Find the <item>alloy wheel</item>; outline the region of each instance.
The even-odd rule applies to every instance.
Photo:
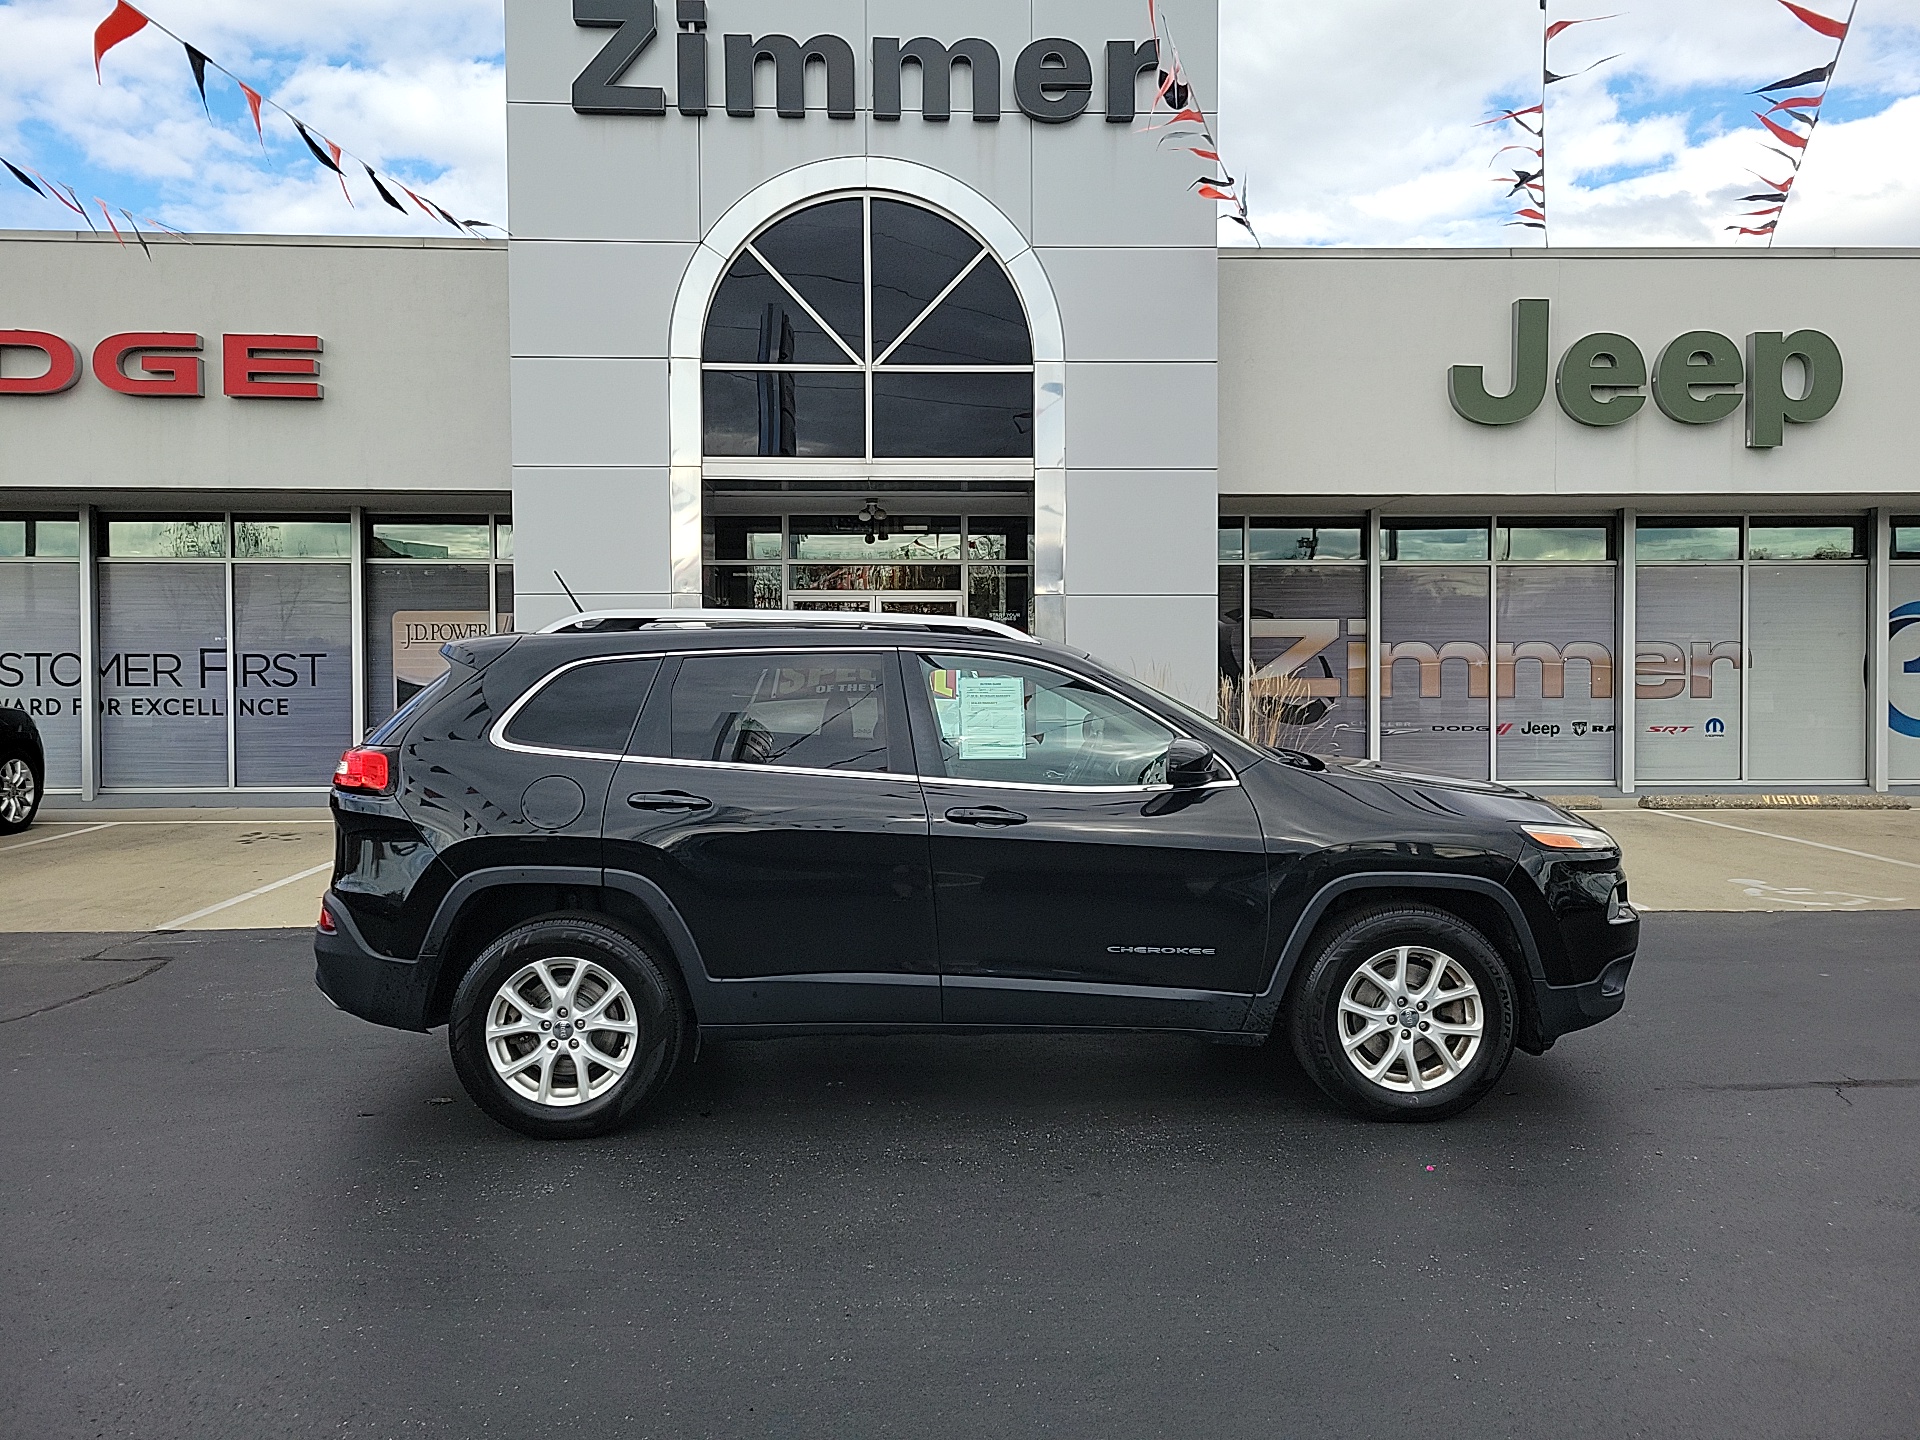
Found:
[[[1429,947],[1404,945],[1375,954],[1357,968],[1342,990],[1338,1010],[1338,1036],[1349,1060],[1367,1081],[1398,1093],[1424,1093],[1443,1089],[1467,1070],[1481,1047],[1486,1017],[1480,988],[1460,961]]]
[[[15,825],[23,824],[34,812],[36,798],[36,786],[32,770],[25,759],[13,758],[0,765],[0,823]]]
[[[602,1097],[619,1084],[634,1060],[640,1042],[636,1008],[625,987],[606,969],[585,959],[553,957],[534,961],[517,970],[495,993],[486,1011],[485,1049],[497,1077],[518,1096],[545,1107],[573,1108]]]

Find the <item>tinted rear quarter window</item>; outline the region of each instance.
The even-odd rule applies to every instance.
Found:
[[[660,664],[656,659],[621,659],[580,663],[548,679],[517,712],[504,733],[510,743],[543,749],[582,752],[618,757],[624,753],[637,716]]]

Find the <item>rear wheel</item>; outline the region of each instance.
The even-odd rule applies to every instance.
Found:
[[[1515,982],[1505,961],[1483,935],[1451,914],[1424,906],[1405,904],[1371,908],[1341,918],[1324,932],[1303,963],[1306,967],[1289,1019],[1293,1047],[1308,1072],[1328,1095],[1358,1113],[1383,1120],[1444,1119],[1472,1107],[1498,1082],[1511,1058],[1516,1030]]]
[[[537,1138],[574,1138],[605,1134],[622,1126],[673,1072],[688,1028],[678,989],[641,943],[617,928],[589,918],[558,917],[523,924],[490,944],[463,979],[454,998],[448,1039],[455,1068],[470,1097],[496,1121]]]
[[[43,789],[42,778],[25,755],[9,754],[0,759],[0,835],[17,833],[25,830],[32,824],[41,802]]]

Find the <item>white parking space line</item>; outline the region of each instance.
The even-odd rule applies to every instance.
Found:
[[[154,927],[159,931],[179,930],[190,924],[333,869],[333,860],[324,863]]]
[[[1665,818],[1730,830],[1755,836],[1875,861],[1905,868],[1920,870],[1920,863],[1779,834],[1673,812],[1651,812],[1660,814]]]
[[[74,830],[0,847],[0,853],[6,853],[17,850],[73,838],[115,827],[122,822],[107,822]]]

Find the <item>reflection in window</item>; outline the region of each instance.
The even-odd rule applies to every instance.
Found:
[[[934,714],[940,754],[927,772],[949,778],[1047,786],[1132,787],[1150,783],[1175,734],[1155,718],[1079,678],[1042,668],[972,656],[919,656],[917,662],[923,691]]]
[[[1489,559],[1489,536],[1485,526],[1449,526],[1432,522],[1388,523],[1382,534],[1383,559],[1389,561],[1452,562]]]
[[[1904,520],[1894,522],[1892,537],[1893,559],[1920,559],[1920,523]]]
[[[1638,562],[1739,560],[1740,556],[1740,525],[1641,522],[1636,532],[1635,553]]]
[[[372,559],[455,560],[486,560],[492,557],[491,525],[486,519],[450,519],[418,521],[375,521],[371,527],[368,555]]]
[[[1755,560],[1847,560],[1860,558],[1865,554],[1861,525],[1847,523],[1790,522],[1749,525],[1748,557]]]
[[[353,553],[351,523],[345,517],[289,520],[236,517],[234,523],[235,557],[243,559],[349,559]]]
[[[791,522],[790,558],[801,561],[913,561],[958,560],[962,558],[961,520],[958,516],[931,519],[889,518],[884,537],[852,517],[794,516]]]
[[[1031,335],[1023,305],[1004,268],[976,237],[934,212],[899,200],[850,198],[814,206],[777,221],[748,244],[716,291],[705,336],[704,452],[714,457],[948,459],[1028,459],[1033,457],[1035,397]]]
[[[0,558],[77,558],[79,551],[78,521],[74,519],[53,519],[34,517],[0,518]]]
[[[1521,524],[1501,527],[1497,533],[1496,559],[1513,562],[1604,562],[1613,558],[1611,526],[1600,523],[1587,525]]]
[[[102,555],[117,558],[224,558],[227,554],[227,525],[224,519],[211,517],[137,518],[108,518],[106,523]]]
[[[1364,558],[1363,529],[1358,526],[1321,526],[1313,524],[1290,524],[1255,518],[1249,533],[1248,558],[1256,562],[1319,561],[1356,561]]]
[[[1238,518],[1222,518],[1219,523],[1218,538],[1218,559],[1224,561],[1238,561],[1244,557],[1245,537],[1245,522]]]
[[[640,708],[645,700],[659,662],[653,660],[618,660],[577,665],[549,681],[518,711],[506,732],[507,741],[532,747],[619,756],[624,753]]]
[[[793,657],[717,656],[685,659],[673,686],[671,723],[673,759],[790,768],[882,772],[889,770],[884,658],[869,655]]]

